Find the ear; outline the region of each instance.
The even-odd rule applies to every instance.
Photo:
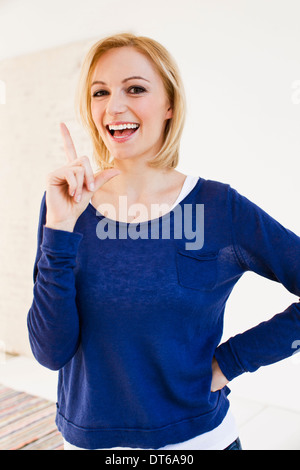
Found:
[[[173,116],[173,108],[171,107],[169,107],[166,114],[166,119],[171,119]]]

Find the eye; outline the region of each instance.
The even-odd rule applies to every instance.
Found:
[[[138,86],[133,86],[128,89],[129,94],[135,94],[133,95],[141,94],[147,91],[146,90],[146,89],[142,87]]]
[[[108,94],[108,91],[104,90],[100,90],[98,91],[93,93],[92,96],[95,97],[99,97],[104,96]]]

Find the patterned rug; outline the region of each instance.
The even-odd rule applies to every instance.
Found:
[[[23,392],[16,391],[0,384],[0,450],[63,450],[63,440],[55,424],[56,407],[54,403],[39,397],[33,396]]]

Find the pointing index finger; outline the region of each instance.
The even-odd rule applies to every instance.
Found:
[[[74,144],[69,131],[67,127],[64,123],[60,123],[60,127],[63,139],[64,147],[66,154],[68,162],[72,162],[77,159],[77,155]]]

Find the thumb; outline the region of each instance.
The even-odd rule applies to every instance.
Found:
[[[94,175],[94,179],[95,191],[102,187],[105,183],[114,177],[122,173],[121,172],[121,171],[117,169],[113,168],[110,169],[102,170],[98,172]]]

